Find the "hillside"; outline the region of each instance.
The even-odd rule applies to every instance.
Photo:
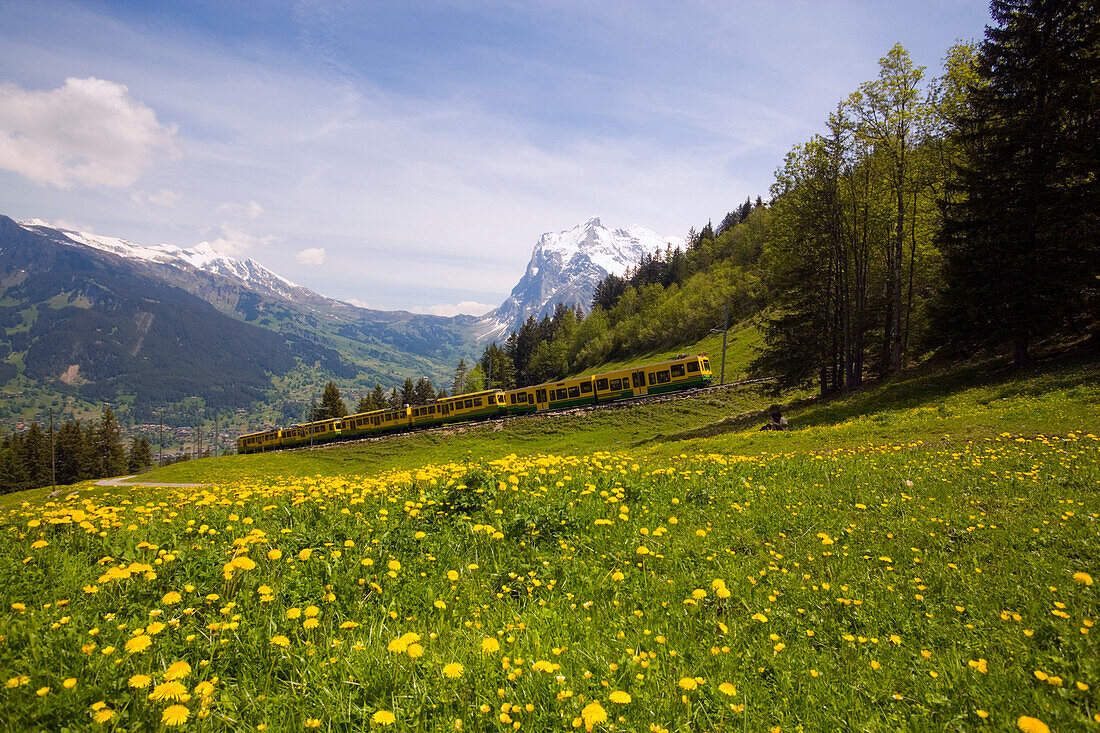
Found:
[[[211,730],[293,730],[324,724],[433,730],[509,728],[609,730],[612,718],[629,730],[835,729],[1012,727],[1032,719],[1055,730],[1088,728],[1099,684],[1093,626],[1100,609],[1093,572],[1100,560],[1095,487],[1100,479],[1098,361],[1089,359],[1014,373],[994,363],[905,374],[847,400],[811,401],[791,411],[791,433],[759,433],[760,413],[723,416],[764,404],[755,393],[735,388],[664,404],[496,423],[321,450],[197,461],[156,471],[147,478],[212,480],[203,488],[79,487],[44,505],[45,490],[4,497],[0,517],[21,531],[0,534],[0,605],[10,609],[0,661],[10,682],[0,710],[20,728],[61,728],[89,718],[133,728],[197,718]]]

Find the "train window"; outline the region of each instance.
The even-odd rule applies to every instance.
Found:
[[[528,401],[528,393],[521,393],[518,395],[518,399],[519,403],[527,403]]]
[[[681,377],[685,376],[685,368],[683,364],[671,365],[671,373],[672,377]]]
[[[478,407],[482,406],[483,402],[481,398],[477,398],[473,400],[473,406]]]
[[[687,372],[699,372],[700,370],[698,362],[694,361],[687,364]]]
[[[540,389],[536,391],[536,398],[538,402],[547,402],[547,389]]]
[[[473,400],[465,400],[464,404],[465,408],[469,408],[473,407]]]
[[[651,386],[656,384],[656,374],[654,373],[649,373],[648,377],[649,381],[649,385],[651,385]]]
[[[608,389],[608,383],[609,385],[608,379],[604,378],[596,380],[596,389],[599,391],[603,391]]]
[[[671,379],[671,376],[669,370],[664,370],[656,373],[657,383],[660,384],[668,383]]]
[[[592,382],[585,382],[580,385],[580,392],[586,394],[592,391]]]
[[[571,398],[576,398],[580,396],[580,388],[575,386],[568,388],[568,396]]]
[[[703,359],[703,369],[709,371],[710,369],[709,360],[707,359]]]
[[[644,386],[645,382],[644,371],[635,371],[632,376],[633,382],[633,387],[638,388]]]
[[[432,406],[428,408],[429,410],[429,414],[435,414],[436,412],[436,407],[434,406]]]
[[[610,390],[615,391],[621,390],[623,386],[621,379],[614,379],[610,381]]]

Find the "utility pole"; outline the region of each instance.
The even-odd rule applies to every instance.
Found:
[[[163,459],[164,439],[163,434],[164,420],[163,422],[164,414],[163,416],[164,408],[162,407],[159,412],[160,421],[159,432],[159,456],[158,465],[164,466]]]
[[[723,346],[722,349],[722,363],[720,380],[720,384],[724,384],[724,377],[726,362],[726,356],[727,340],[728,326],[729,306],[727,301],[724,308]]]
[[[310,442],[310,450],[313,450],[314,430],[313,423],[316,417],[316,406],[315,395],[311,395],[311,408],[309,424]]]
[[[492,350],[490,349],[488,353],[488,371],[487,375],[486,390],[491,389],[492,369]]]
[[[56,458],[55,439],[53,413],[53,409],[51,405],[49,412],[50,432],[51,454],[51,489],[56,488]]]
[[[215,420],[214,443],[214,455],[216,458],[219,452],[220,440],[218,414],[219,413],[215,412]]]

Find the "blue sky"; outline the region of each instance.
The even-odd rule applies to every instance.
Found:
[[[611,226],[643,225],[663,235],[680,236],[767,189],[787,149],[818,131],[830,110],[862,82],[875,77],[877,61],[897,41],[934,77],[946,48],[958,39],[979,39],[989,15],[986,3],[967,0],[825,2],[417,2],[410,0],[363,2],[15,2],[0,0],[0,212],[18,219],[36,218],[145,244],[210,242],[228,254],[247,257],[323,294],[375,307],[451,314],[499,305],[518,279],[540,233],[570,228],[594,214]]]

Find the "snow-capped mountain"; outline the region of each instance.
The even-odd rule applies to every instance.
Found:
[[[501,306],[485,315],[477,325],[478,342],[502,341],[512,330],[518,330],[529,316],[541,317],[552,313],[558,303],[589,309],[598,282],[609,274],[621,275],[639,262],[645,253],[665,248],[669,244],[682,247],[683,240],[676,237],[663,237],[641,226],[611,229],[603,225],[599,217],[593,217],[569,230],[543,234],[536,244],[524,275]]]
[[[181,269],[193,268],[203,272],[239,280],[253,289],[258,289],[285,298],[300,298],[307,290],[267,269],[251,258],[238,260],[217,252],[207,241],[188,248],[183,248],[168,244],[150,245],[139,245],[123,239],[58,228],[38,219],[18,223],[25,229],[49,237],[62,244],[75,243],[117,255],[126,259]]]

